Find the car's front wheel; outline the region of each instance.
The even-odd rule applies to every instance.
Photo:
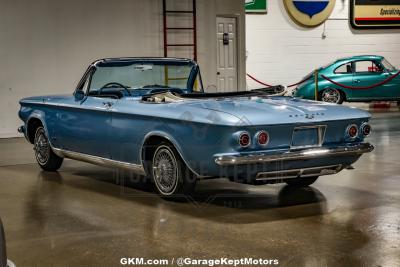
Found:
[[[319,177],[317,176],[315,177],[306,177],[300,178],[302,177],[291,179],[286,179],[285,181],[288,185],[296,187],[306,187],[316,182]]]
[[[64,158],[59,157],[52,151],[45,129],[41,126],[36,129],[34,141],[34,145],[35,157],[37,162],[42,169],[46,171],[57,171],[61,166]]]
[[[328,88],[323,90],[320,97],[323,102],[339,104],[342,104],[345,99],[344,93],[343,93],[339,90],[332,88]]]
[[[192,193],[194,190],[196,182],[196,177],[188,168],[181,158],[176,149],[170,144],[166,142],[162,142],[156,149],[152,158],[150,171],[152,180],[159,194],[164,197],[184,198]]]

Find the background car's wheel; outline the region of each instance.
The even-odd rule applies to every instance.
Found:
[[[48,138],[44,129],[42,126],[41,126],[36,129],[34,140],[34,145],[35,157],[37,162],[42,169],[46,171],[54,171],[58,170],[61,166],[64,158],[58,157],[52,150]]]
[[[345,99],[345,97],[344,93],[339,90],[332,88],[327,88],[322,91],[320,99],[324,102],[330,103],[341,104],[342,104]]]
[[[305,177],[301,178],[287,179],[285,181],[288,185],[296,187],[305,187],[310,185],[314,183],[319,177],[318,176],[316,177]]]
[[[174,147],[169,143],[165,142],[161,142],[154,152],[151,163],[150,175],[159,194],[164,197],[168,197],[181,198],[190,195],[194,190],[196,179],[195,175],[189,170]]]

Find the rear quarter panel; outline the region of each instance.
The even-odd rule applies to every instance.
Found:
[[[166,104],[155,104],[143,103],[137,100],[132,101],[123,100],[118,103],[113,111],[112,118],[112,131],[111,144],[113,159],[120,161],[136,163],[140,163],[142,160],[141,156],[143,144],[148,137],[155,136],[163,137],[171,141],[191,169],[199,173],[200,165],[205,162],[209,165],[212,159],[211,155],[216,151],[220,151],[223,148],[227,149],[229,140],[223,139],[227,132],[231,132],[231,126],[237,125],[240,120],[234,116],[220,112],[190,107],[186,105],[172,103]]]

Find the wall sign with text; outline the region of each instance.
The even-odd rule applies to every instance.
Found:
[[[400,28],[400,0],[350,0],[350,18],[352,27],[356,29],[373,29],[396,28]]]
[[[245,7],[246,13],[267,13],[267,0],[245,0]]]

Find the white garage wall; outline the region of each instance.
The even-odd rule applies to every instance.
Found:
[[[335,9],[325,26],[326,39],[321,38],[324,31],[324,25],[311,29],[303,28],[295,24],[289,17],[281,0],[268,0],[268,15],[246,15],[246,43],[248,52],[247,65],[247,72],[268,83],[286,85],[297,82],[308,73],[321,66],[325,65],[338,58],[348,56],[364,54],[376,54],[386,56],[395,66],[400,67],[400,30],[370,31],[355,31],[350,28],[348,17],[348,0],[337,0]],[[248,79],[249,88],[256,88],[260,86]]]
[[[21,123],[17,116],[19,107],[18,102],[21,98],[35,95],[58,94],[71,94],[89,63],[99,58],[125,56],[163,56],[162,0],[33,0],[0,0],[0,137],[9,137],[18,136],[16,129]],[[240,84],[245,87],[245,20],[243,0],[198,0],[198,54],[205,87],[215,88],[216,80],[216,14],[234,14],[239,16],[239,22],[243,33],[241,38],[242,50],[240,54]],[[189,0],[167,0],[171,1],[192,2]]]

